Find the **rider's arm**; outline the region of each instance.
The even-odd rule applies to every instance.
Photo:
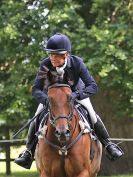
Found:
[[[47,91],[48,90],[44,89],[44,84],[45,78],[43,77],[42,79],[39,74],[41,70],[42,72],[43,70],[43,63],[41,63],[39,70],[36,76],[35,81],[32,88],[32,95],[36,98],[39,103],[45,104],[45,102],[47,98]]]
[[[91,75],[86,66],[83,62],[84,61],[80,60],[80,69],[79,67],[80,74],[79,72],[80,77],[83,82],[85,86],[84,89],[79,90],[79,99],[81,100],[85,98],[89,97],[93,94],[95,94],[98,90],[97,84],[96,83],[94,79]]]

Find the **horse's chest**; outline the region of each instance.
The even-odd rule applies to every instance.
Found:
[[[81,164],[79,159],[77,162],[77,159],[73,157],[74,158],[70,157],[66,157],[68,156],[64,157],[64,158],[59,155],[52,152],[48,155],[49,153],[48,151],[48,154],[46,152],[45,157],[46,166],[44,167],[46,172],[48,176],[55,177],[64,177],[64,173],[67,174],[68,177],[74,177],[76,173],[78,177],[78,175],[83,169],[82,170],[83,165],[82,167],[82,161]]]

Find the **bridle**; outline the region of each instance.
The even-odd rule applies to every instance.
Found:
[[[53,114],[51,104],[49,98],[48,101],[48,106],[50,115],[50,119],[49,119],[52,126],[55,127],[56,127],[56,123],[58,119],[63,118],[67,120],[68,125],[70,125],[71,119],[72,121],[73,113],[74,105],[74,101],[71,97],[70,101],[70,105],[69,103],[70,108],[70,112],[69,112],[68,116],[57,116],[57,117]],[[66,87],[70,88],[70,86],[66,84],[54,84],[50,86],[49,85],[48,89],[59,87]]]
[[[80,139],[83,134],[85,128],[83,129],[81,129],[81,130],[77,136],[71,141],[69,142],[71,143],[65,142],[67,143],[62,146],[57,145],[51,141],[46,138],[48,137],[44,136],[44,139],[45,143],[58,150],[59,155],[61,155],[61,161],[65,162],[64,161],[64,159],[67,154],[67,151]],[[70,101],[70,110],[71,110],[68,116],[57,116],[59,117],[54,116],[51,109],[51,105],[49,99],[48,101],[48,105],[50,117],[49,116],[50,120],[50,124],[54,127],[56,127],[56,121],[61,118],[63,118],[67,119],[68,126],[70,126],[70,123],[73,117],[74,105],[74,101],[72,98]],[[70,86],[66,84],[56,84],[49,86],[49,88],[48,89],[52,88],[61,87],[69,87],[70,89]],[[62,164],[64,164],[63,162]]]

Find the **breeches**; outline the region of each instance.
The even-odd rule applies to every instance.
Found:
[[[92,123],[95,124],[97,121],[97,116],[94,110],[89,98],[88,98],[81,100],[77,100],[77,102],[78,102],[82,105],[88,110]]]

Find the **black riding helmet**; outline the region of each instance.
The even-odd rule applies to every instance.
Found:
[[[58,53],[69,52],[70,54],[71,50],[71,43],[69,39],[66,35],[60,33],[56,33],[56,34],[49,38],[49,39],[46,46],[45,51],[50,52],[50,53],[53,52],[53,53],[56,52]]]

